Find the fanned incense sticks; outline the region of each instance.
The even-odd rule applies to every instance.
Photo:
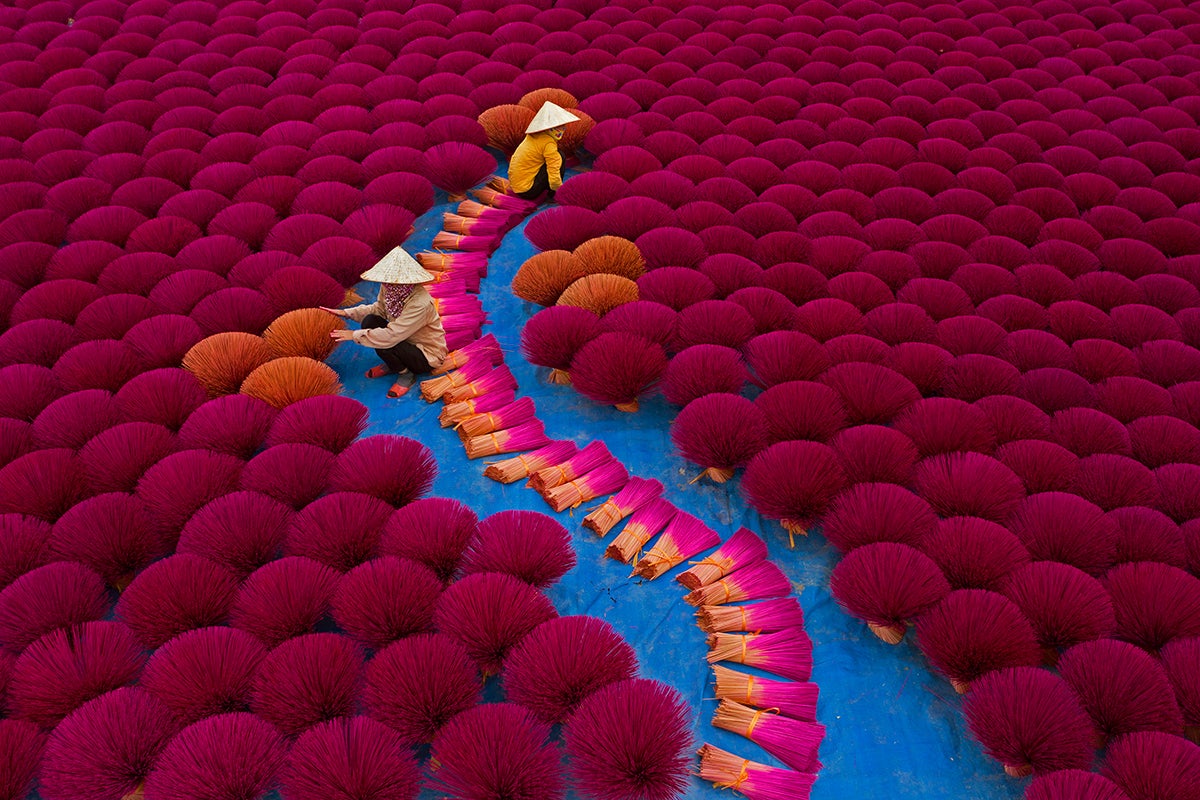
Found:
[[[719,605],[750,600],[760,600],[787,596],[791,590],[791,582],[779,567],[772,562],[763,560],[737,571],[715,583],[694,591],[685,596],[685,601],[694,606]]]
[[[459,370],[421,382],[421,397],[428,402],[433,402],[441,398],[451,389],[465,385],[487,374],[492,366],[483,360],[468,363]]]
[[[699,750],[700,762],[699,778],[710,782],[717,788],[729,788],[751,800],[808,800],[817,775],[772,767],[745,759],[705,743]]]
[[[672,504],[661,498],[657,498],[641,508],[632,515],[622,531],[606,549],[606,557],[626,563],[631,563],[642,547],[654,536],[665,527],[678,511]]]
[[[757,710],[730,700],[722,700],[715,713],[712,722],[714,726],[743,736],[761,746],[766,751],[794,769],[804,772],[815,772],[820,768],[817,753],[825,732],[824,726],[816,723],[794,720],[781,715],[775,710]]]
[[[555,463],[559,463],[573,457],[579,450],[573,442],[565,441],[555,441],[535,451],[502,461],[489,463],[484,471],[484,476],[501,483],[508,484],[527,477],[533,472]]]
[[[792,627],[803,628],[804,614],[797,600],[791,596],[740,606],[716,605],[703,605],[696,612],[699,627],[707,633],[717,633],[742,631],[759,633],[776,632]]]
[[[579,477],[613,459],[613,457],[603,442],[597,440],[590,443],[565,462],[549,466],[531,474],[527,486],[543,494],[548,490]]]
[[[540,420],[535,419],[513,428],[471,438],[465,442],[466,455],[470,460],[487,456],[532,450],[545,446],[551,441],[545,434],[543,424]]]
[[[535,417],[535,405],[531,397],[523,397],[496,410],[477,413],[463,419],[456,426],[459,436],[464,442],[470,438],[514,427],[529,421]]]
[[[812,643],[803,629],[789,628],[773,633],[739,635],[723,633],[716,633],[708,637],[709,651],[706,658],[710,664],[726,661],[753,666],[792,680],[806,681],[811,678],[812,662]]]
[[[490,253],[499,243],[500,237],[496,234],[481,236],[469,236],[442,231],[435,235],[431,245],[436,249],[444,249],[468,252]]]
[[[680,584],[693,591],[709,585],[724,577],[734,570],[748,566],[766,558],[767,548],[764,541],[746,528],[739,528],[718,550],[675,578]]]
[[[720,665],[712,665],[715,681],[717,699],[722,700],[726,699],[761,709],[771,709],[793,719],[812,722],[816,720],[816,710],[819,692],[817,684],[809,682],[777,681],[733,670]]]
[[[613,459],[579,478],[570,480],[543,493],[544,500],[557,512],[577,507],[583,503],[618,490],[628,481],[628,473],[621,463]]]
[[[473,414],[494,411],[511,403],[515,400],[515,389],[505,389],[486,394],[479,397],[459,402],[446,404],[439,416],[440,427],[451,427]]]
[[[443,400],[446,404],[472,399],[494,391],[517,388],[517,381],[505,364],[493,369],[482,376],[466,384],[452,388],[443,395]]]
[[[635,574],[652,581],[689,558],[715,546],[720,543],[719,535],[696,517],[681,512],[672,520],[656,543],[638,562],[634,569]]]
[[[433,370],[433,374],[440,375],[463,367],[470,362],[486,362],[493,366],[498,366],[504,362],[503,353],[498,342],[493,334],[489,333],[472,343],[458,350],[449,353],[438,367]]]
[[[603,537],[619,522],[649,502],[659,497],[664,489],[660,481],[633,476],[624,487],[599,506],[593,509],[582,521],[583,527],[592,531],[598,536]]]

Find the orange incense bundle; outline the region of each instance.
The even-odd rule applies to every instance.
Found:
[[[458,205],[456,211],[459,216],[465,217],[478,218],[487,214],[494,214],[501,213],[499,210],[472,200],[463,200]]]
[[[606,550],[606,557],[626,563],[631,563],[644,545],[667,525],[677,512],[676,506],[661,498],[656,498],[634,513],[629,519],[621,533],[616,537]]]
[[[515,391],[510,389],[490,393],[476,398],[455,403],[446,404],[439,415],[439,422],[442,427],[452,427],[473,414],[494,411],[507,405],[515,400]]]
[[[491,175],[486,183],[486,187],[507,194],[511,189],[511,185],[508,179],[497,175]]]
[[[619,522],[646,504],[660,496],[663,490],[662,484],[656,480],[636,477],[632,477],[622,489],[599,506],[590,511],[582,522],[583,527],[593,531],[598,536],[603,537]]]
[[[713,605],[723,605],[734,602],[775,598],[787,596],[791,590],[791,582],[780,568],[770,561],[762,560],[737,571],[714,583],[696,590],[685,596],[685,601],[692,606]]]
[[[697,518],[689,514],[680,512],[670,522],[657,542],[638,562],[633,573],[652,581],[689,558],[718,545],[720,541],[719,535]]]
[[[486,361],[492,366],[499,366],[503,361],[503,353],[498,342],[493,334],[489,333],[472,343],[450,353],[443,360],[442,364],[433,370],[433,374],[440,375],[461,368],[471,361]]]
[[[484,360],[467,363],[463,368],[422,382],[421,387],[421,397],[428,402],[433,402],[441,398],[450,390],[467,384],[486,375],[491,369],[491,364]]]
[[[699,777],[703,780],[710,782],[717,788],[728,788],[751,800],[808,800],[817,775],[784,768],[776,768],[748,760],[705,743],[699,751],[700,761]]]
[[[730,700],[721,700],[712,722],[714,726],[740,735],[758,744],[789,767],[802,772],[816,772],[821,766],[817,758],[818,750],[825,733],[824,726],[816,723],[796,720],[783,716],[775,709],[757,710]]]
[[[535,405],[531,397],[523,397],[496,410],[476,413],[462,420],[455,426],[461,439],[465,442],[469,439],[520,425],[534,418],[535,414]]]
[[[804,721],[815,721],[818,696],[818,686],[812,682],[776,681],[733,670],[715,663],[712,667],[715,676],[716,698],[720,700],[726,699],[761,709],[773,709],[788,717]]]
[[[762,539],[747,529],[743,527],[727,540],[719,549],[678,576],[676,580],[685,587],[693,591],[709,585],[735,570],[765,559],[767,554],[767,548]]]
[[[579,477],[613,459],[613,457],[603,442],[597,440],[590,443],[570,458],[562,463],[551,465],[532,473],[526,485],[543,494],[550,489]]]
[[[555,463],[560,463],[578,453],[578,447],[571,441],[555,441],[531,453],[520,455],[514,458],[488,464],[484,472],[484,476],[501,483],[509,484],[526,477],[533,472]]]
[[[707,633],[733,632],[742,631],[759,633],[780,631],[790,627],[804,628],[804,614],[797,600],[792,596],[739,606],[719,605],[704,605],[697,610],[696,615],[699,627]]]
[[[620,489],[628,480],[628,473],[623,465],[614,458],[589,472],[579,478],[573,479],[542,493],[543,498],[557,512],[577,507],[583,503]]]
[[[517,389],[517,381],[507,366],[502,365],[463,385],[452,388],[443,395],[443,401],[448,404],[476,398],[491,392],[508,389]]]
[[[812,661],[812,643],[803,629],[792,627],[779,632],[741,635],[721,633],[708,636],[709,651],[706,657],[710,664],[726,661],[757,667],[792,680],[805,681],[811,679]]]
[[[535,419],[510,429],[487,434],[469,439],[465,443],[466,455],[470,460],[488,456],[536,449],[547,445],[550,441],[546,435],[541,421]]]

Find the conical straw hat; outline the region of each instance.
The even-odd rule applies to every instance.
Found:
[[[385,284],[421,284],[430,282],[435,280],[435,276],[421,267],[419,263],[401,247],[397,246],[372,267],[361,275],[362,279]]]
[[[577,116],[552,102],[546,101],[526,129],[526,133],[530,134],[544,131],[580,120]]]

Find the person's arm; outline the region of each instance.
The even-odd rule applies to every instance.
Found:
[[[360,322],[367,316],[372,313],[384,315],[383,309],[382,298],[373,303],[368,303],[341,310],[341,316],[356,322]]]
[[[550,190],[555,191],[561,186],[562,182],[561,172],[562,162],[562,158],[555,141],[551,138],[547,144],[544,153],[544,159],[546,164]]]
[[[384,328],[359,329],[351,332],[351,340],[359,344],[376,349],[387,349],[405,341],[429,322],[429,316],[432,309],[431,301],[427,295],[422,302],[415,298],[406,305],[400,316],[393,320]]]

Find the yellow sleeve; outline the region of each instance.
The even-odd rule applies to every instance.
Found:
[[[561,172],[562,162],[562,157],[554,140],[550,139],[544,151],[544,158],[547,168],[550,190],[557,190],[562,184]]]

